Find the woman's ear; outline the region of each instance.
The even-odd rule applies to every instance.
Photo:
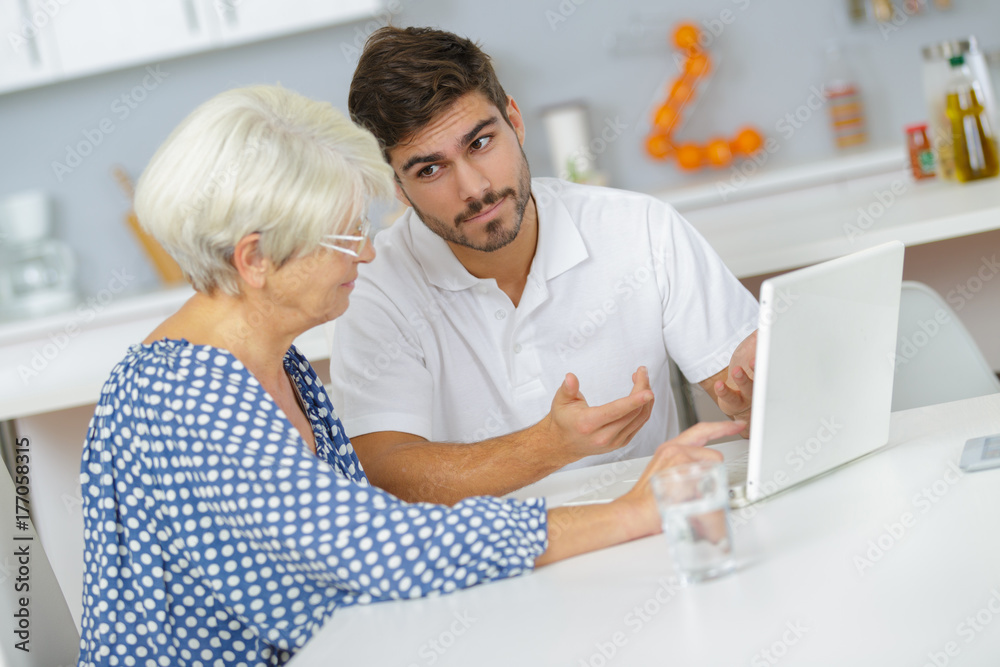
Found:
[[[234,249],[232,260],[233,265],[243,281],[251,288],[262,289],[266,283],[266,277],[273,267],[272,263],[261,253],[259,245],[260,233],[255,232],[240,239]]]

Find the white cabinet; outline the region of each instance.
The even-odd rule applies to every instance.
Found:
[[[382,0],[0,0],[0,33],[6,43],[0,47],[0,93],[125,67],[158,62],[167,58],[245,43],[374,16],[382,4]]]
[[[273,0],[203,0],[214,13],[219,26],[222,42],[227,45],[262,39],[298,31],[312,29],[363,18],[374,14],[381,4],[379,0],[284,0],[280,2]]]
[[[0,34],[4,43],[0,46],[0,93],[31,86],[50,80],[54,77],[54,53],[50,30],[53,14],[40,7],[36,7],[34,0],[0,0]]]
[[[60,8],[52,23],[52,33],[56,45],[59,78],[70,78],[127,66],[155,62],[173,56],[209,48],[212,44],[204,5],[196,0],[72,0]]]

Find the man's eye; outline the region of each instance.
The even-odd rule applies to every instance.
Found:
[[[439,169],[439,165],[428,165],[428,166],[420,170],[417,175],[424,178],[434,175]]]
[[[478,138],[470,146],[475,150],[481,150],[488,145],[492,138],[489,134]]]

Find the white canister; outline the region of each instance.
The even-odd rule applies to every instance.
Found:
[[[545,108],[542,112],[543,120],[547,135],[551,158],[558,177],[563,179],[581,182],[588,182],[595,172],[595,156],[589,146],[591,136],[587,108],[582,102],[573,102]]]

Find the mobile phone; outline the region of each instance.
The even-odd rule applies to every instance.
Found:
[[[983,470],[1000,466],[1000,434],[970,439],[966,443],[959,462],[959,467],[967,472]]]

